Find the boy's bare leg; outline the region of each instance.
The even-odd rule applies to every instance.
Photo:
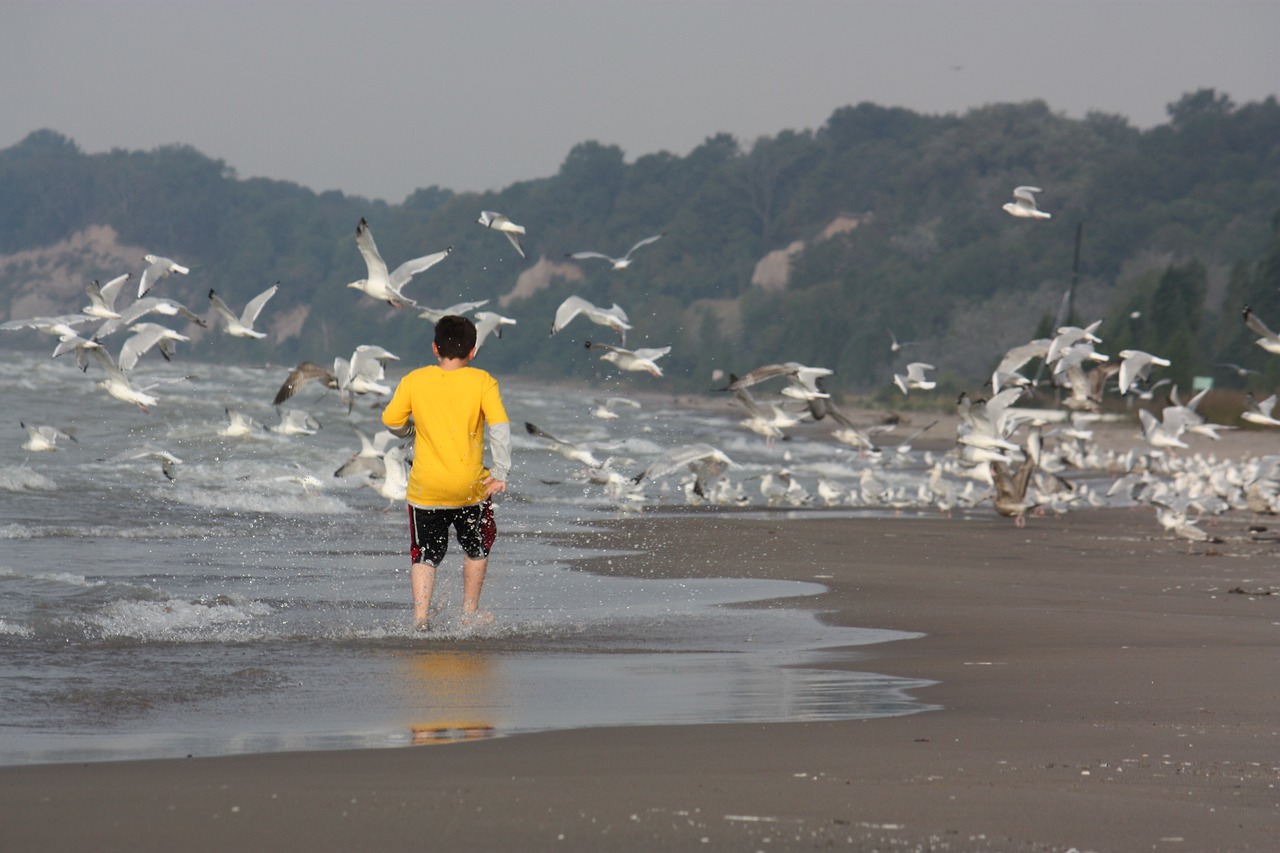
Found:
[[[414,605],[414,628],[420,628],[425,627],[429,619],[429,608],[434,586],[436,567],[428,563],[414,563],[411,569],[411,583]]]
[[[464,591],[463,609],[464,620],[469,616],[477,616],[479,621],[491,621],[492,617],[487,614],[479,614],[479,601],[487,569],[488,557],[473,559],[464,557],[463,575]]]

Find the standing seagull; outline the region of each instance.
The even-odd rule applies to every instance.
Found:
[[[526,256],[518,237],[527,233],[525,227],[514,223],[506,215],[492,211],[482,211],[478,222],[486,227],[503,233],[523,259]]]
[[[1015,201],[1004,204],[1003,209],[1010,214],[1020,218],[1047,219],[1051,218],[1051,214],[1038,209],[1034,193],[1042,192],[1041,188],[1029,186],[1020,186],[1014,189],[1013,194]]]
[[[362,216],[356,230],[357,246],[367,265],[367,278],[349,283],[347,287],[359,290],[376,299],[387,302],[395,307],[418,307],[414,301],[401,293],[402,289],[414,275],[427,270],[441,261],[452,251],[452,245],[442,251],[406,261],[390,273],[376,246],[372,233],[366,221]]]
[[[143,258],[150,265],[144,269],[139,282],[138,298],[142,297],[161,279],[172,273],[185,275],[189,273],[189,268],[181,265],[172,259],[147,253]]]
[[[651,236],[639,241],[628,250],[625,255],[620,258],[615,258],[595,251],[582,251],[565,255],[575,260],[592,259],[598,258],[609,262],[614,270],[624,270],[632,263],[631,255],[640,248],[664,237],[666,232]]]
[[[602,309],[579,296],[570,296],[557,309],[550,333],[554,335],[561,330],[579,314],[583,314],[592,322],[613,329],[619,333],[623,344],[625,344],[625,331],[631,328],[626,313],[615,302],[610,309]]]
[[[267,334],[254,330],[253,325],[265,304],[277,291],[279,283],[277,282],[247,303],[242,315],[238,317],[211,288],[208,297],[214,309],[224,320],[226,333],[234,337],[265,338]]]

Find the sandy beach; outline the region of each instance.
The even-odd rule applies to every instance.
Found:
[[[893,718],[825,723],[608,728],[544,733],[440,746],[0,768],[0,840],[5,850],[341,850],[790,849],[1064,851],[1272,851],[1280,848],[1280,542],[1248,532],[1246,516],[1226,516],[1214,530],[1226,543],[1194,547],[1163,536],[1147,508],[1032,518],[1023,530],[992,514],[971,518],[772,518],[679,514],[616,520],[607,532],[580,535],[642,553],[583,563],[584,570],[639,574],[820,579],[830,591],[816,598],[752,606],[805,606],[840,624],[923,632],[925,637],[850,650],[847,668],[932,680],[917,696],[943,709]]]

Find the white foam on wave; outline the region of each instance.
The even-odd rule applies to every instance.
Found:
[[[285,494],[278,492],[229,490],[182,490],[174,493],[174,497],[183,503],[200,508],[282,515],[347,514],[352,509],[338,497],[322,494],[309,495],[301,492],[297,494]]]
[[[110,636],[121,636],[142,639],[172,639],[193,634],[201,637],[211,629],[224,626],[246,624],[257,618],[266,616],[273,612],[268,605],[255,601],[223,600],[210,604],[173,599],[157,601],[113,601],[106,605],[95,621],[100,629]]]
[[[30,576],[36,580],[47,581],[63,585],[85,588],[91,588],[104,585],[102,581],[91,581],[83,575],[66,572],[48,572],[46,573],[38,573]]]
[[[12,539],[66,538],[71,539],[94,538],[129,539],[182,539],[192,537],[206,537],[217,532],[215,528],[162,524],[133,528],[123,528],[101,525],[87,526],[65,525],[37,525],[11,524],[0,526],[0,540]]]
[[[0,490],[19,492],[39,491],[48,492],[57,491],[59,487],[56,481],[28,467],[23,466],[13,467],[0,467]]]
[[[32,636],[33,631],[28,627],[11,623],[0,617],[0,635],[27,637]]]

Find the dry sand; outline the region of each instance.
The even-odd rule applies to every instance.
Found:
[[[825,723],[619,728],[556,732],[456,744],[397,749],[0,768],[0,848],[18,850],[752,850],[844,849],[883,850],[1277,851],[1280,836],[1280,593],[1277,542],[1250,540],[1244,517],[1224,519],[1216,530],[1228,543],[1194,549],[1162,537],[1150,510],[1137,508],[1032,519],[1023,530],[1000,518],[754,520],[721,514],[622,520],[604,538],[648,553],[586,566],[594,570],[642,574],[751,576],[807,580],[824,574],[829,594],[784,605],[814,607],[836,623],[924,632],[926,637],[849,650],[848,668],[937,681],[917,696],[944,709],[895,718]]]

